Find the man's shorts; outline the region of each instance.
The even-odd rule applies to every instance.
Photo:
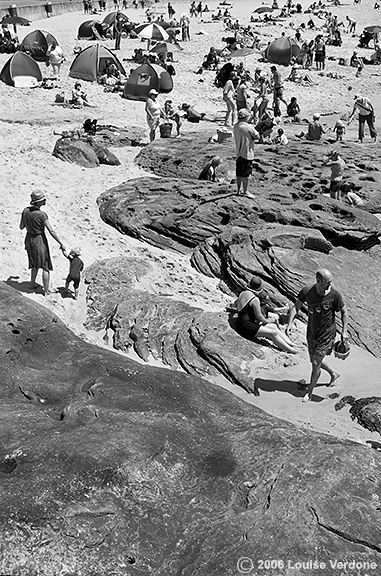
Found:
[[[313,340],[307,340],[309,356],[312,363],[314,364],[314,358],[318,357],[322,359],[326,356],[331,355],[335,342],[335,338],[322,342]]]
[[[332,180],[330,183],[330,191],[334,191],[335,192],[339,190],[341,190],[342,180]]]
[[[284,88],[282,87],[276,87],[278,88],[274,88],[274,96],[278,98],[283,98],[284,92]]]
[[[249,160],[240,156],[236,158],[236,176],[239,177],[244,178],[248,178],[252,173],[252,160]]]

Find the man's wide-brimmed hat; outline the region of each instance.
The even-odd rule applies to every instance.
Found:
[[[44,192],[42,191],[36,191],[31,193],[31,204],[34,204],[47,199]]]
[[[158,93],[155,89],[151,89],[149,92],[149,96],[156,95],[157,97]]]
[[[317,119],[316,120],[320,119],[320,114],[318,113],[314,113],[313,115],[313,119]]]

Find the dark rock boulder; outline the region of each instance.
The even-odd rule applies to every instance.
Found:
[[[275,223],[319,230],[328,241],[335,245],[340,245],[353,249],[365,249],[379,243],[378,237],[381,233],[381,222],[374,216],[362,210],[348,206],[319,194],[301,195],[283,187],[274,184],[270,190],[261,189],[254,199],[239,197],[226,186],[175,179],[139,178],[127,182],[105,192],[97,199],[102,219],[124,233],[164,248],[173,248],[181,251],[185,251],[233,226],[246,228],[249,233],[252,229],[266,229],[268,224]]]
[[[78,164],[85,167],[95,167],[101,164],[116,165],[120,165],[119,159],[110,151],[104,146],[96,142],[92,137],[84,139],[61,138],[57,140],[52,155],[64,161]]]
[[[284,295],[293,302],[303,286],[313,282],[317,268],[329,268],[334,276],[334,284],[343,294],[349,310],[349,330],[354,342],[377,356],[381,356],[381,318],[378,308],[368,304],[379,300],[379,278],[381,274],[381,252],[378,246],[369,253],[365,252],[350,251],[341,247],[336,247],[328,254],[303,246],[303,236],[298,244],[298,238],[288,234],[282,234],[283,227],[269,227],[268,230],[260,230],[247,235],[240,229],[234,229],[204,243],[195,250],[192,259],[193,265],[205,274],[222,278],[236,293],[245,286],[253,274],[259,274],[266,283],[267,288],[274,291],[274,296]]]
[[[286,151],[283,147],[271,145],[259,145],[255,147],[255,159],[253,163],[253,186],[256,190],[275,184],[300,192],[311,191],[318,194],[329,191],[329,179],[330,169],[322,164],[329,149],[325,143],[315,144],[312,148],[305,142],[293,141]],[[228,183],[235,179],[235,155],[234,140],[221,144],[208,142],[208,132],[169,141],[158,140],[141,150],[136,159],[137,164],[145,170],[166,178],[171,177],[183,179],[197,179],[204,165],[216,154],[223,160],[217,170],[217,177]],[[340,146],[340,153],[347,165],[344,175],[343,188],[354,191],[365,200],[364,209],[373,212],[381,212],[380,207],[381,181],[377,148],[370,146],[361,149],[361,157],[356,143],[344,142]]]
[[[75,574],[103,576],[193,574],[200,576],[236,576],[239,558],[251,558],[256,571],[260,559],[276,558],[286,563],[309,562],[312,551],[319,551],[318,560],[326,565],[318,571],[321,576],[332,576],[331,558],[379,563],[381,534],[379,510],[381,462],[376,453],[356,444],[305,430],[272,417],[205,381],[176,372],[139,365],[121,356],[93,346],[74,336],[53,314],[3,284],[0,288],[1,330],[1,352],[0,356],[2,412],[0,423],[0,497],[1,573],[6,574]],[[20,382],[27,382],[30,389],[46,402],[35,404],[19,392]]]
[[[95,138],[98,143],[104,146],[120,147],[133,146],[143,146],[142,142],[145,138],[145,130],[130,127],[126,129],[117,126],[97,124],[97,128]]]
[[[112,331],[113,348],[127,352],[131,347],[146,362],[151,357],[174,369],[183,368],[188,373],[206,377],[221,375],[250,392],[254,392],[254,381],[260,366],[276,366],[290,361],[288,355],[271,346],[266,340],[249,341],[241,337],[235,330],[235,321],[225,310],[220,312],[205,312],[200,308],[189,305],[177,299],[167,297],[140,290],[135,279],[139,278],[147,286],[143,276],[150,270],[136,259],[124,258],[115,258],[95,263],[85,270],[85,278],[88,308],[87,327],[91,329]]]

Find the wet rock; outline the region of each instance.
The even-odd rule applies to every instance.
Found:
[[[329,559],[379,561],[381,534],[379,510],[381,464],[375,453],[357,444],[298,428],[273,417],[201,379],[178,372],[144,366],[109,351],[95,347],[74,336],[53,314],[6,285],[0,284],[1,350],[15,349],[20,359],[15,363],[4,353],[0,354],[2,413],[0,424],[0,500],[1,572],[5,574],[79,574],[91,576],[154,574],[160,576],[190,573],[205,576],[235,575],[239,558],[280,558],[293,562],[310,561],[312,549],[322,551],[319,561],[326,561],[327,567],[318,571],[321,576],[333,576]],[[19,393],[20,382],[28,382],[28,387],[56,398],[56,416],[67,406],[82,419],[52,417],[52,407],[30,403]],[[103,394],[84,403],[83,391],[101,378]],[[20,334],[14,334],[7,324],[16,320]],[[94,410],[99,414],[96,418],[81,418]],[[79,411],[79,406],[87,407],[88,413]]]

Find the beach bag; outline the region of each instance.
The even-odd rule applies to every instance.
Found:
[[[55,97],[55,103],[64,103],[65,101],[65,93],[63,92],[59,93],[57,93]]]

